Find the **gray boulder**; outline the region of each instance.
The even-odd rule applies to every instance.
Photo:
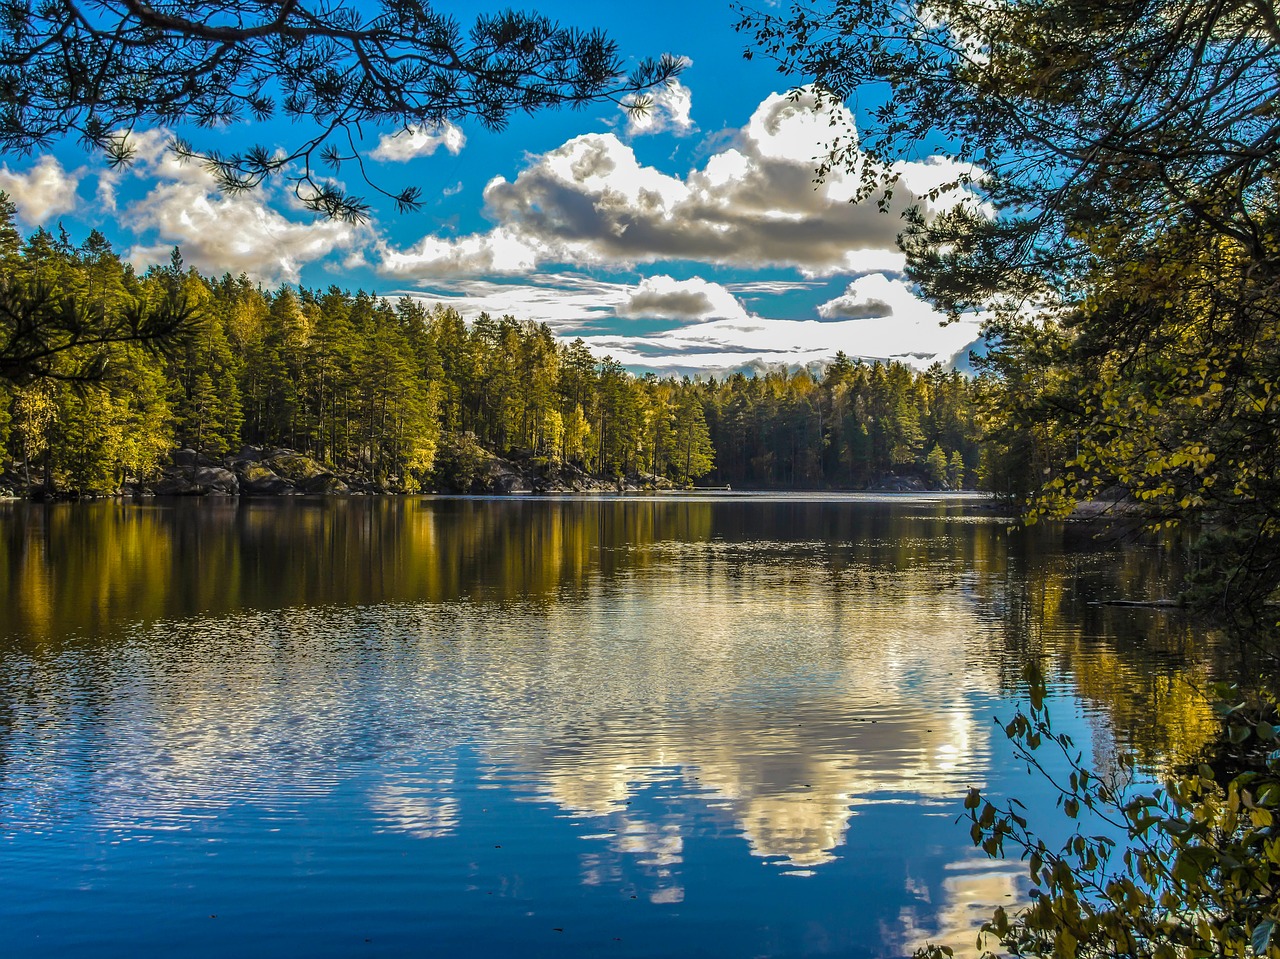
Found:
[[[310,494],[341,494],[350,492],[348,485],[334,473],[326,472],[299,480],[296,487],[299,492]]]
[[[313,459],[301,454],[290,452],[278,452],[265,459],[264,464],[277,474],[297,484],[331,472]]]
[[[166,476],[152,484],[151,491],[158,496],[188,496],[203,495],[207,492],[206,488],[194,482],[185,475],[180,474]]]
[[[275,495],[294,491],[294,484],[267,467],[254,463],[245,466],[239,474],[239,485],[241,492],[250,494]]]
[[[262,465],[269,468],[278,475],[291,482],[298,492],[312,494],[347,493],[349,489],[348,484],[322,464],[307,456],[289,451],[276,451],[266,459]]]
[[[237,453],[226,457],[224,461],[227,466],[233,468],[239,467],[247,464],[260,461],[263,457],[262,450],[258,448],[249,446],[245,446]]]
[[[195,483],[203,487],[209,492],[223,494],[234,495],[239,492],[239,480],[235,473],[228,469],[217,467],[201,467],[196,470],[194,478]]]
[[[218,466],[216,462],[203,454],[198,455],[194,450],[187,448],[176,450],[173,454],[173,462],[175,466],[189,470],[195,465],[202,466]]]

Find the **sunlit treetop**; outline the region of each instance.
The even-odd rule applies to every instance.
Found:
[[[345,161],[357,163],[366,185],[393,198],[401,211],[417,208],[420,194],[414,186],[390,194],[364,175],[360,144],[364,127],[436,128],[447,120],[471,118],[492,129],[502,129],[512,115],[609,99],[644,111],[647,89],[666,83],[681,70],[681,60],[667,56],[642,61],[628,74],[615,42],[600,32],[567,28],[538,13],[505,12],[479,16],[468,28],[423,0],[210,0],[146,3],[136,0],[6,0],[0,4],[0,150],[27,154],[68,136],[104,153],[113,164],[125,164],[133,157],[128,134],[138,123],[206,128],[210,142],[176,141],[178,154],[207,164],[224,191],[250,190],[275,173],[286,177],[306,207],[334,218],[365,219],[368,204],[332,180]],[[280,152],[257,146],[226,154],[210,144],[226,125],[279,117],[301,125],[294,145]]]

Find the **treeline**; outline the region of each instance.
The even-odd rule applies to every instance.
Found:
[[[976,482],[979,458],[974,413],[977,386],[958,374],[854,363],[841,356],[819,376],[806,372],[699,380],[634,376],[612,358],[597,359],[582,341],[559,342],[546,325],[484,315],[468,325],[454,309],[328,288],[264,290],[241,276],[210,279],[184,267],[176,250],[170,265],[137,275],[96,231],[79,245],[41,229],[23,240],[7,218],[0,229],[0,362],[0,419],[0,469],[28,491],[73,495],[110,493],[152,477],[182,447],[214,461],[245,446],[293,449],[392,491],[446,488],[457,449],[469,444],[579,468],[596,476],[688,485],[695,481],[743,486],[862,487],[899,475],[951,488]],[[157,340],[145,332],[159,315],[177,318],[172,333]]]
[[[841,352],[819,377],[803,370],[792,374],[772,372],[752,377],[740,374],[698,385],[716,452],[715,482],[747,487],[860,488],[914,480],[939,488],[973,487],[987,481],[981,453],[979,414],[984,385],[936,365],[921,374],[901,364],[854,363]]]

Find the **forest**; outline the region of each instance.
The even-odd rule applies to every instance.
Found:
[[[982,384],[936,366],[922,374],[900,364],[853,362],[842,354],[819,373],[807,370],[693,379],[634,375],[611,357],[596,357],[581,339],[565,343],[547,325],[484,314],[469,323],[454,308],[339,289],[262,288],[243,277],[208,278],[184,266],[176,249],[169,265],[138,275],[96,230],[80,243],[41,229],[24,238],[14,229],[10,207],[0,230],[0,307],[9,319],[9,341],[0,350],[10,374],[0,381],[0,483],[23,495],[79,497],[142,490],[182,448],[214,464],[246,447],[296,451],[374,490],[402,492],[470,490],[465,475],[473,448],[547,464],[566,464],[598,479],[654,486],[726,485],[749,488],[859,488],[906,483],[933,488],[974,487],[983,477],[977,411]],[[152,327],[167,322],[173,329],[154,337]]]

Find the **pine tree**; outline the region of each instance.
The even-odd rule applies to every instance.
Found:
[[[939,445],[935,444],[926,456],[925,467],[930,482],[936,486],[944,485],[947,481],[948,457],[944,450]]]
[[[677,477],[683,485],[690,485],[693,479],[708,474],[714,463],[714,452],[711,442],[702,405],[694,391],[687,388],[682,392],[677,406],[674,425],[675,463],[678,471]]]

